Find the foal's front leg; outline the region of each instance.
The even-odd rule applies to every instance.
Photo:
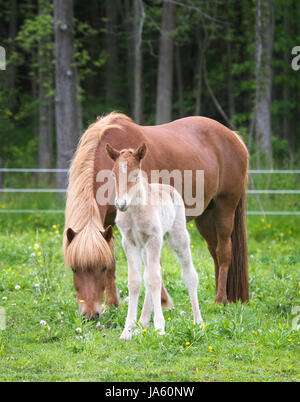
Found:
[[[159,236],[152,236],[147,242],[147,263],[145,269],[145,281],[147,289],[150,291],[154,310],[154,326],[155,330],[158,330],[160,335],[165,334],[165,322],[162,310],[161,301],[161,287],[162,281],[161,270],[160,257],[162,242],[162,238]],[[149,298],[149,294],[145,294]],[[143,315],[142,313],[141,322]]]
[[[129,340],[132,338],[133,332],[137,318],[137,314],[138,300],[140,291],[141,283],[141,260],[139,252],[135,246],[132,243],[125,240],[123,244],[128,263],[128,284],[129,294],[128,309],[127,316],[124,329],[120,337],[121,340]]]

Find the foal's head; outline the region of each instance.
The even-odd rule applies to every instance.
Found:
[[[140,177],[141,160],[143,159],[146,153],[146,145],[143,144],[135,150],[129,149],[124,149],[120,151],[116,150],[109,144],[106,145],[106,150],[110,158],[114,161],[114,165],[112,171],[115,181],[116,194],[115,205],[118,210],[122,211],[126,211],[130,205],[135,192],[136,184]]]

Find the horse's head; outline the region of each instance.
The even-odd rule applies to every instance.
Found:
[[[147,149],[145,144],[143,144],[135,150],[129,149],[124,149],[120,151],[116,150],[110,144],[106,144],[106,150],[108,155],[114,162],[112,173],[115,180],[115,186],[116,194],[115,205],[118,210],[122,211],[126,211],[130,205],[135,194],[136,185],[141,175],[141,161],[144,157]]]
[[[112,275],[114,276],[114,269],[110,244],[112,237],[112,227],[108,226],[105,230],[101,231],[88,225],[83,231],[76,234],[71,228],[67,228],[66,235],[68,243],[66,256],[68,260],[68,264],[71,268],[73,272],[73,279],[80,313],[89,318],[98,318],[101,313],[102,303],[105,286],[107,280],[113,271]]]

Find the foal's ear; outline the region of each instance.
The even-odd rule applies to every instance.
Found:
[[[71,228],[68,228],[66,234],[67,238],[69,242],[70,244],[74,238],[76,234]]]
[[[109,242],[113,236],[113,230],[111,225],[110,225],[102,232],[101,230],[101,233],[104,238],[107,242]]]
[[[147,149],[147,148],[145,143],[144,143],[134,152],[133,156],[134,155],[138,161],[141,161],[144,157],[146,153]]]
[[[120,152],[112,147],[111,145],[107,143],[106,146],[106,151],[108,155],[111,159],[115,161],[120,155]]]

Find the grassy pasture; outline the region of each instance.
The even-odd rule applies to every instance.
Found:
[[[119,232],[115,233],[117,269],[117,282],[120,295],[120,307],[108,309],[101,317],[101,329],[97,328],[97,322],[82,322],[78,314],[71,273],[64,267],[61,248],[62,241],[63,215],[0,214],[0,305],[6,316],[6,329],[0,331],[0,381],[299,381],[300,333],[296,326],[300,324],[299,311],[295,312],[300,305],[300,217],[248,217],[249,265],[251,300],[249,304],[232,304],[225,307],[214,305],[215,288],[213,264],[203,239],[198,234],[194,225],[188,224],[191,239],[193,258],[199,277],[199,296],[201,313],[205,321],[205,328],[198,328],[193,325],[191,308],[186,289],[181,279],[179,265],[166,244],[163,250],[163,275],[166,286],[174,301],[175,309],[165,312],[167,336],[158,336],[151,327],[126,343],[119,341],[127,310],[127,269]],[[141,310],[143,298],[143,291],[139,306]]]

